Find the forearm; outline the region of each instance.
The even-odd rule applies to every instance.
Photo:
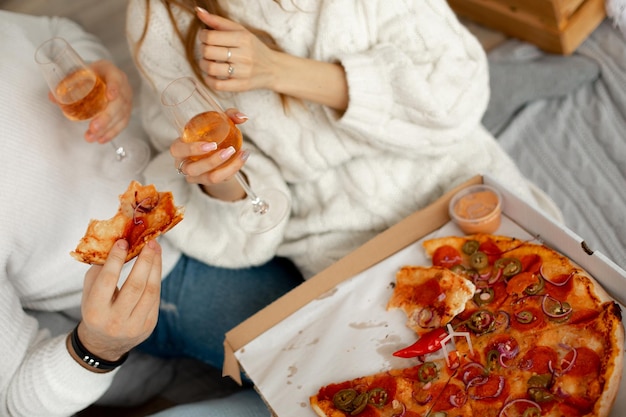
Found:
[[[272,90],[296,98],[321,104],[343,112],[348,106],[348,90],[345,72],[341,64],[337,63],[330,63],[297,57],[284,53],[276,52],[275,56],[276,68]]]

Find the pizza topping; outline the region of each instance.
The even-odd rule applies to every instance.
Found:
[[[489,259],[487,255],[483,252],[479,251],[475,251],[470,257],[470,263],[471,267],[477,270],[482,270],[487,267],[489,266]]]
[[[518,412],[523,409],[522,417],[539,416],[541,415],[541,406],[537,402],[521,398],[519,399],[515,399],[505,404],[499,413],[498,417],[508,417],[507,410],[512,409],[516,409]]]
[[[562,359],[561,364],[562,369],[558,372],[552,369],[552,361],[548,362],[548,367],[550,371],[554,374],[559,376],[563,375],[567,373],[571,370],[575,363],[578,356],[578,350],[570,346],[564,344],[560,344],[559,346],[569,351],[567,355]],[[569,353],[572,353],[571,358],[567,359],[569,357]]]
[[[462,249],[463,253],[467,255],[471,255],[477,251],[478,251],[480,244],[477,240],[468,240],[463,244]]]
[[[549,277],[546,275],[548,275],[544,270],[543,266],[542,266],[539,272],[544,279],[553,285],[558,286],[563,286],[567,284],[571,278],[575,275],[576,271],[572,271],[569,275],[565,274],[557,275],[553,277]]]
[[[478,310],[471,315],[467,322],[467,326],[474,332],[477,334],[484,334],[494,329],[495,323],[495,318],[494,314],[487,310]]]
[[[378,408],[382,408],[386,404],[388,400],[388,393],[382,388],[375,388],[370,391],[368,395],[369,399],[368,398],[369,403]]]
[[[363,411],[363,409],[367,406],[368,400],[368,394],[365,392],[359,394],[356,390],[349,388],[351,389],[344,389],[337,392],[333,397],[333,402],[336,407],[340,410],[348,412],[351,415],[355,415]]]
[[[404,416],[406,412],[406,408],[405,404],[399,401],[394,399],[392,402],[392,411],[393,413],[391,417],[404,417]]]
[[[344,389],[337,392],[333,397],[333,402],[337,408],[342,409],[346,409],[354,400],[358,394],[356,390],[352,389]]]
[[[467,386],[469,391],[471,388],[472,393],[470,394],[470,398],[474,400],[482,400],[492,398],[496,398],[500,396],[504,390],[505,382],[504,376],[500,375],[496,375],[492,376],[486,377],[484,381],[481,381],[472,387]]]
[[[495,292],[493,288],[488,287],[484,288],[478,289],[474,295],[473,299],[475,303],[479,306],[486,304],[488,304],[494,300],[495,296]]]
[[[572,312],[572,308],[569,303],[560,301],[553,297],[549,295],[544,295],[542,302],[542,309],[545,314],[549,317],[555,319],[566,319]]]
[[[441,341],[449,335],[444,328],[437,328],[421,336],[414,344],[393,353],[394,356],[405,358],[411,358],[424,355],[435,352],[441,348]]]
[[[537,275],[529,272],[521,272],[510,279],[507,284],[506,289],[507,293],[512,295],[514,294],[521,295],[525,294],[529,295],[533,295],[540,291],[540,285],[538,281]]]
[[[530,377],[526,384],[530,387],[550,388],[552,384],[553,380],[553,374],[538,374]]]
[[[523,324],[528,324],[532,322],[535,318],[535,317],[531,311],[527,310],[523,310],[517,313],[516,312],[515,317],[517,321]]]
[[[527,391],[530,398],[534,401],[538,403],[543,403],[551,401],[554,399],[554,395],[545,388],[541,387],[530,387]]]
[[[462,258],[460,253],[453,246],[445,245],[440,247],[434,252],[432,261],[434,266],[439,266],[444,267],[449,269],[458,264],[462,264]]]
[[[522,271],[522,264],[520,260],[516,258],[500,258],[494,262],[494,267],[502,271],[502,274],[506,277],[511,277],[517,274]]]
[[[420,382],[427,383],[437,378],[438,374],[438,370],[436,364],[433,362],[426,362],[421,365],[418,371],[418,378]]]
[[[540,410],[536,408],[527,408],[522,415],[522,417],[540,417]]]

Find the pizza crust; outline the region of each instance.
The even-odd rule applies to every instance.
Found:
[[[111,218],[106,220],[90,220],[85,235],[81,238],[75,250],[69,254],[80,262],[91,264],[104,264],[113,245],[118,239],[127,239],[129,246],[126,262],[136,257],[147,242],[167,232],[182,220],[184,212],[183,208],[175,206],[171,192],[158,192],[154,185],[143,185],[136,181],[132,181],[126,191],[119,197],[120,203],[117,213]]]

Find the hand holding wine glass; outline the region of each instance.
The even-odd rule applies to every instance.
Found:
[[[65,39],[56,37],[48,40],[41,44],[35,54],[35,58],[50,89],[50,96],[69,120],[76,121],[88,120],[98,117],[98,123],[104,123],[104,139],[100,138],[98,142],[106,142],[108,137],[116,136],[128,123],[132,106],[128,103],[123,103],[124,97],[120,97],[120,91],[115,92],[114,101],[110,102],[107,94],[108,87],[100,73],[104,73],[110,78],[115,78],[121,71],[107,61],[98,61],[92,65],[98,72],[86,64],[80,56]],[[134,141],[118,147],[110,138],[108,141],[114,149],[114,153],[105,166],[118,174],[122,168],[130,174],[138,174],[149,161],[150,151],[147,145],[141,141]],[[90,125],[86,138],[93,133]],[[128,86],[129,94],[133,97]]]
[[[219,104],[203,86],[190,77],[182,77],[171,82],[161,94],[161,102],[181,136],[181,141],[186,143],[201,142],[213,143],[217,144],[217,149],[202,156],[192,156],[182,161],[178,173],[182,173],[183,166],[189,161],[196,161],[203,158],[212,158],[216,155],[223,155],[224,150],[235,150],[235,155],[242,145],[242,134],[233,122],[226,114]],[[290,206],[287,196],[279,190],[273,189],[264,189],[261,194],[257,194],[250,186],[239,170],[233,175],[245,192],[250,204],[246,205],[240,214],[239,220],[242,228],[249,233],[262,233],[276,226],[288,213]],[[222,163],[228,165],[229,159]]]

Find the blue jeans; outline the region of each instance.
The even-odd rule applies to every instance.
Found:
[[[172,271],[162,282],[161,301],[157,326],[151,336],[139,346],[140,350],[160,357],[191,357],[202,361],[207,364],[222,369],[224,357],[223,346],[225,333],[302,282],[302,276],[292,262],[284,258],[277,257],[262,266],[238,269],[229,269],[211,266],[183,255]]]
[[[167,409],[156,414],[150,415],[152,417],[270,417],[270,412],[262,399],[252,388],[248,388],[232,395],[227,397],[207,400],[199,402],[180,405]]]

